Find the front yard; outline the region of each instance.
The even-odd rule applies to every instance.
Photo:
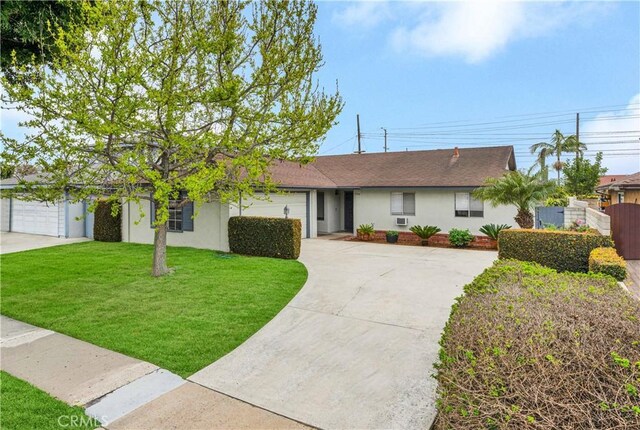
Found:
[[[63,333],[124,354],[150,362],[184,377],[188,376],[231,351],[273,318],[301,288],[307,277],[306,269],[298,261],[239,256],[189,248],[168,248],[168,260],[175,273],[158,279],[150,276],[152,247],[148,245],[117,243],[86,242],[77,244],[3,255],[0,274],[2,280],[0,313],[31,324]]]
[[[64,428],[85,429],[93,429],[99,424],[96,420],[86,416],[82,407],[72,407],[42,391],[28,383],[12,376],[0,370],[0,392],[2,399],[2,429],[34,429],[43,430]]]

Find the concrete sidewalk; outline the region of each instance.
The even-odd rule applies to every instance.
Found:
[[[99,420],[105,428],[112,429],[212,428],[221,429],[281,428],[285,429],[306,428],[301,424],[189,382],[174,374],[149,363],[114,352],[77,339],[27,324],[4,316],[0,316],[0,369],[28,382],[68,404],[86,407],[87,414]]]

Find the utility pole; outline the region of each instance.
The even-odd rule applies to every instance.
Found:
[[[579,149],[580,137],[579,132],[580,114],[578,113],[576,113],[576,159],[579,157]]]
[[[361,138],[360,125],[359,114],[357,114],[357,135],[358,151],[357,149],[356,153],[361,154],[362,153],[361,146]]]
[[[388,151],[387,140],[387,129],[383,127],[380,128],[383,130],[384,130],[384,152],[386,153]]]

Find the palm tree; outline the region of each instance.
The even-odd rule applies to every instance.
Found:
[[[488,201],[495,207],[499,205],[515,205],[517,209],[517,214],[515,218],[516,223],[522,228],[533,228],[534,224],[534,218],[531,209],[535,204],[544,201],[556,186],[553,182],[543,181],[540,174],[532,175],[518,171],[512,171],[499,178],[490,178],[486,179],[483,187],[476,189],[473,194],[475,198]]]
[[[575,135],[570,135],[565,140],[565,150],[568,152],[575,152],[577,158],[582,158],[584,153],[587,149],[587,145],[579,141]]]
[[[557,128],[551,138],[551,142],[540,142],[533,145],[530,148],[532,154],[538,153],[538,162],[540,165],[542,172],[546,167],[546,160],[547,156],[556,154],[557,160],[553,165],[554,168],[557,172],[557,180],[560,184],[560,171],[562,170],[563,164],[561,158],[562,153],[572,150],[576,151],[576,145],[579,149],[581,144],[586,150],[586,146],[578,142],[574,134],[566,137],[565,137]]]

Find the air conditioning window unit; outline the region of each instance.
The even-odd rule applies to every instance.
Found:
[[[400,226],[407,226],[408,224],[408,218],[406,217],[397,217],[395,223],[395,225]]]

